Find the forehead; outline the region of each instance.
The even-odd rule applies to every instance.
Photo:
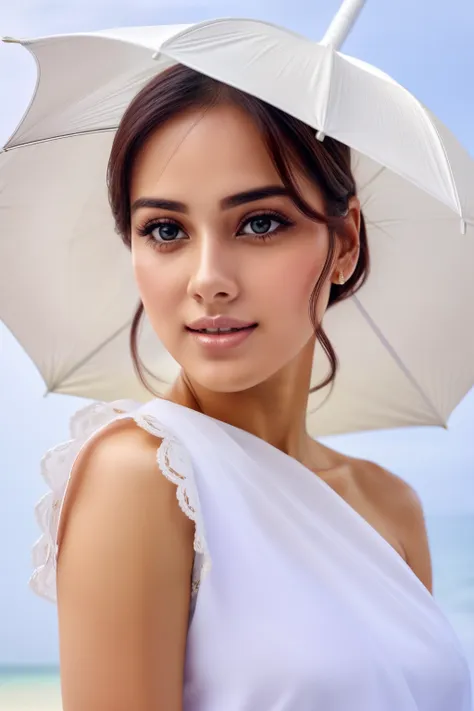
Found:
[[[184,113],[170,120],[152,134],[140,151],[134,163],[131,179],[131,200],[144,195],[151,195],[166,188],[167,197],[187,195],[188,200],[203,193],[219,195],[229,194],[252,185],[282,183],[260,132],[250,116],[241,109],[232,105],[224,104],[207,109],[198,109]]]

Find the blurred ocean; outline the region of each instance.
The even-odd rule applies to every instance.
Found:
[[[464,648],[470,665],[474,684],[474,515],[455,515],[451,516],[431,516],[427,520],[434,566],[435,596],[453,625]],[[59,672],[57,668],[25,667],[0,667],[0,711],[61,711]]]
[[[434,596],[448,617],[464,647],[470,665],[474,688],[474,514],[446,516],[434,516],[427,518],[427,523],[433,560],[434,578]]]

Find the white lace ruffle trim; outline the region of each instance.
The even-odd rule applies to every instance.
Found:
[[[82,409],[73,415],[70,422],[71,439],[47,451],[41,462],[41,473],[50,490],[40,499],[35,508],[35,515],[42,534],[33,547],[33,563],[34,571],[28,584],[35,593],[51,601],[56,602],[56,578],[57,536],[62,507],[74,463],[81,449],[88,440],[113,421],[120,419],[133,419],[137,425],[162,440],[156,452],[158,466],[164,476],[175,484],[178,503],[184,514],[195,523],[194,549],[196,554],[193,573],[192,594],[196,594],[201,580],[212,566],[207,546],[191,460],[185,447],[152,415],[146,412],[146,407],[130,401],[116,401],[111,403],[96,402]]]

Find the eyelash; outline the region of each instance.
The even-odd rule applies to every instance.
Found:
[[[281,232],[294,226],[294,222],[290,220],[277,211],[269,210],[264,210],[245,217],[240,223],[237,232],[237,236],[241,236],[241,230],[252,221],[259,218],[271,218],[280,223],[278,227],[270,233],[249,235],[243,235],[259,241],[268,241]],[[165,251],[181,240],[170,240],[167,242],[158,242],[150,235],[154,230],[163,225],[171,225],[176,226],[185,233],[184,227],[178,221],[168,218],[156,218],[148,221],[136,228],[137,233],[142,237],[146,238],[146,243],[150,243],[152,247],[160,251]]]

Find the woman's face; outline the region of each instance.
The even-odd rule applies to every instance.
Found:
[[[282,182],[250,117],[240,109],[231,105],[220,105],[206,111],[190,112],[169,122],[150,137],[135,162],[131,182],[131,220],[133,264],[140,294],[152,327],[166,348],[192,381],[210,390],[218,392],[236,392],[256,386],[288,366],[314,337],[309,314],[310,296],[324,265],[328,249],[328,232],[325,225],[316,223],[302,215],[284,191]],[[316,187],[300,175],[298,179],[301,191],[308,204],[324,212],[322,196]],[[328,279],[320,298],[320,316],[326,308],[330,286]]]

